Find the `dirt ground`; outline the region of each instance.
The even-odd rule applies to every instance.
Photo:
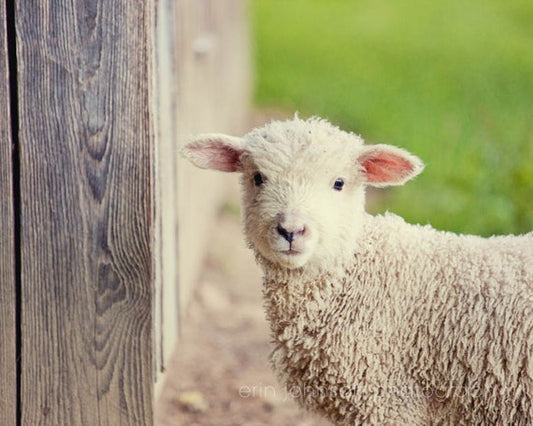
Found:
[[[270,350],[268,325],[264,317],[261,299],[261,279],[259,267],[255,263],[252,253],[244,244],[236,207],[221,209],[218,226],[212,238],[213,243],[209,248],[200,282],[183,319],[179,349],[170,363],[162,394],[156,406],[156,424],[163,426],[177,425],[188,426],[212,425],[221,426],[258,426],[262,425],[291,426],[317,426],[330,424],[306,413],[296,405],[277,383],[268,360]],[[236,206],[238,202],[234,201],[229,206]]]

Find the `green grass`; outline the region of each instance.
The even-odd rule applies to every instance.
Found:
[[[430,223],[437,228],[484,235],[527,232],[533,227],[533,5],[530,0],[449,0],[445,2],[418,0],[253,0],[252,9],[257,79],[254,99],[259,107],[278,107],[306,115],[321,115],[344,129],[360,134],[370,143],[388,143],[404,147],[423,159],[427,167],[421,176],[404,187],[387,190],[373,212],[388,210],[398,213],[411,222]]]

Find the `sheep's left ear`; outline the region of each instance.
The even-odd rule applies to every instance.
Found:
[[[423,170],[424,166],[421,160],[417,157],[402,149],[393,146],[391,145],[375,145],[365,146],[363,152],[359,155],[358,160],[368,185],[379,187],[394,185],[401,185],[416,176]]]
[[[229,136],[221,134],[203,134],[196,137],[183,148],[182,154],[199,168],[210,169],[227,172],[236,172],[242,170],[241,156],[244,152],[244,142],[241,138]]]

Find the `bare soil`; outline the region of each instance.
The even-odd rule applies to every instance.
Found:
[[[156,424],[164,426],[177,425],[256,426],[265,425],[310,426],[329,425],[325,421],[304,412],[277,383],[267,357],[271,350],[268,324],[265,319],[261,299],[261,278],[259,269],[250,250],[245,247],[238,216],[233,208],[226,208],[221,212],[218,225],[213,235],[200,281],[182,322],[181,335],[176,353],[169,365],[166,382],[156,408]]]

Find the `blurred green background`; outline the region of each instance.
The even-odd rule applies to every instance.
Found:
[[[408,0],[252,0],[256,70],[255,103],[260,107],[271,107],[300,112],[302,116],[319,115],[348,130],[362,135],[368,143],[388,143],[403,147],[417,155],[426,163],[426,169],[417,179],[403,187],[387,190],[371,209],[373,213],[389,210],[405,217],[408,222],[431,223],[435,228],[484,235],[527,232],[533,228],[533,0],[450,0],[444,1]]]

